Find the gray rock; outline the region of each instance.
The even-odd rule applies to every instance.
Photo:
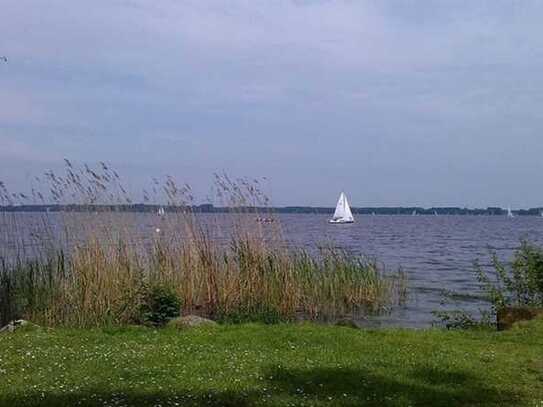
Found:
[[[524,306],[526,307],[506,307],[498,310],[497,315],[497,326],[498,330],[507,330],[512,328],[515,323],[522,321],[528,321],[533,319],[537,317],[543,317],[543,308],[530,307]]]
[[[187,328],[203,326],[216,326],[217,324],[216,322],[199,316],[193,315],[186,315],[188,316],[179,317],[172,320],[168,322],[168,327],[172,327],[180,329]]]
[[[37,326],[37,325],[31,323],[31,322],[24,320],[15,320],[0,329],[0,333],[10,333],[24,327]]]

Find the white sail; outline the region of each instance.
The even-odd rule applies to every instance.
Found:
[[[331,220],[332,223],[352,223],[354,220],[346,195],[342,192],[340,196],[332,219]]]
[[[507,216],[511,218],[515,217],[514,216],[514,215],[510,207],[509,207],[507,212]]]

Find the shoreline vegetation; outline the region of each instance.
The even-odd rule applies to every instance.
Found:
[[[191,210],[194,199],[190,185],[178,186],[170,176],[161,184],[157,179],[144,195],[147,201],[167,200],[167,206],[186,209],[174,213],[156,214],[153,227],[141,232],[132,216],[119,216],[115,211],[63,213],[58,217],[43,212],[31,226],[9,211],[0,214],[2,223],[0,243],[0,322],[4,324],[14,319],[26,319],[43,326],[91,327],[134,324],[159,324],[179,314],[191,313],[226,322],[262,321],[268,323],[303,319],[324,321],[351,315],[363,315],[385,313],[402,304],[407,296],[406,276],[400,271],[387,273],[375,261],[352,256],[330,245],[311,253],[290,247],[282,236],[280,221],[267,224],[256,223],[253,213],[242,208],[264,208],[270,203],[256,180],[232,180],[226,175],[216,175],[214,197],[223,207],[232,208],[220,221],[204,221]],[[130,205],[131,199],[116,172],[103,163],[97,168],[75,166],[66,159],[66,173],[59,175],[50,172],[36,180],[31,196],[9,193],[4,185],[0,184],[0,203],[12,205],[15,199],[84,207]],[[273,212],[261,209],[259,213],[268,218],[274,217]],[[29,241],[20,240],[29,227]]]
[[[488,270],[484,268],[476,261],[474,265],[474,270],[484,298],[491,306],[487,309],[479,309],[479,317],[462,309],[450,309],[446,311],[434,311],[434,315],[442,325],[450,329],[486,328],[491,327],[500,329],[508,329],[515,322],[531,319],[543,313],[543,248],[523,239],[509,262],[504,262],[499,259],[496,253],[491,253],[491,260],[492,268]],[[445,303],[454,302],[454,298],[462,295],[463,293],[444,291]]]
[[[172,179],[155,183],[146,197],[149,206],[184,209],[158,211],[143,231],[131,212],[120,214],[114,209],[131,203],[117,173],[103,163],[99,169],[77,168],[67,161],[66,175],[47,174],[37,185],[50,187],[48,193],[34,188],[31,197],[7,193],[6,186],[0,184],[0,203],[7,204],[15,199],[42,200],[63,207],[86,208],[90,210],[37,214],[30,223],[13,212],[0,212],[0,326],[17,319],[25,319],[11,325],[15,332],[0,332],[0,405],[35,406],[294,406],[442,406],[459,405],[504,406],[543,406],[543,318],[515,323],[511,330],[500,332],[462,312],[441,315],[445,327],[473,329],[358,329],[340,318],[384,313],[403,305],[408,295],[408,283],[403,271],[387,272],[377,261],[353,256],[328,244],[309,253],[289,246],[282,233],[281,222],[257,222],[254,216],[275,219],[257,180],[232,180],[223,174],[215,178],[215,200],[230,211],[217,217],[200,217],[194,210],[191,187],[176,185]],[[543,250],[524,241],[509,265],[494,259],[495,275],[475,269],[494,312],[510,306],[543,306]],[[343,326],[313,323],[339,320]],[[204,321],[197,327],[184,321]],[[155,204],[166,197],[168,205]],[[96,205],[112,210],[95,211]],[[205,321],[200,316],[219,322]]]

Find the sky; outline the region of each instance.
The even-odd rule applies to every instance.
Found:
[[[334,206],[340,191],[345,190],[354,206],[403,206],[534,207],[543,205],[543,1],[466,0],[428,1],[408,0],[327,1],[309,0],[96,0],[88,3],[69,0],[3,0],[0,21],[0,56],[7,56],[8,63],[0,61],[0,177],[11,190],[25,190],[33,176],[50,169],[60,171],[65,157],[77,163],[107,162],[118,170],[136,198],[154,177],[170,176],[192,185],[201,200],[209,191],[214,172],[226,172],[234,177],[268,178],[266,190],[274,205]]]

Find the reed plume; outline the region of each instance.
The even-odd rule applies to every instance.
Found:
[[[145,291],[154,286],[167,286],[176,292],[182,303],[182,312],[198,314],[225,321],[310,319],[323,320],[353,313],[364,314],[385,312],[405,299],[405,277],[400,273],[385,274],[376,262],[354,257],[336,249],[317,250],[310,253],[286,244],[280,222],[268,208],[269,202],[259,180],[232,179],[225,174],[216,174],[213,203],[227,209],[221,213],[203,215],[198,213],[192,189],[187,185],[178,186],[171,176],[163,182],[156,180],[143,193],[144,209],[154,210],[143,214],[130,212],[132,201],[117,172],[104,162],[95,168],[86,165],[78,167],[66,159],[66,172],[60,176],[49,171],[38,179],[30,194],[13,194],[0,182],[0,205],[11,210],[1,212],[0,257],[0,317],[2,324],[14,318],[25,318],[44,325],[84,327],[131,324],[138,320]],[[15,211],[17,205],[29,203],[49,204],[63,211],[23,215]],[[267,224],[254,222],[260,216],[276,220]],[[155,209],[166,206],[166,216],[158,216]]]

